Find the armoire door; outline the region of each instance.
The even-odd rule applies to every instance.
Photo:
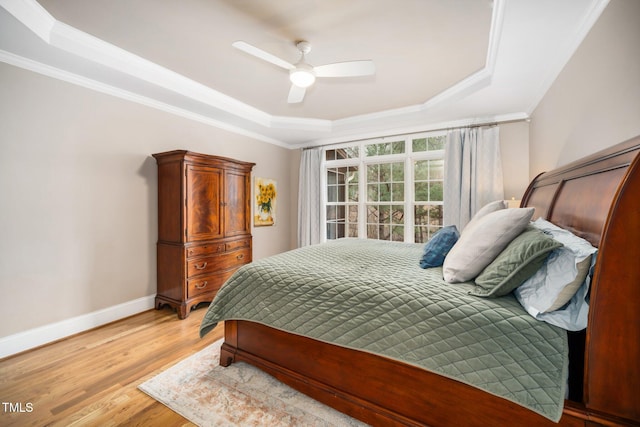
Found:
[[[222,169],[217,168],[188,165],[186,171],[186,228],[185,233],[186,241],[198,241],[215,239],[222,237],[224,233],[223,222],[223,184],[224,174]]]
[[[225,172],[225,236],[233,236],[246,234],[250,234],[250,179],[247,173],[230,170]]]

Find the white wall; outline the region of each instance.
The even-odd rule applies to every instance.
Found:
[[[612,0],[609,4],[582,43],[532,114],[530,140],[530,173],[531,179],[540,172],[562,165],[640,134],[640,0]]]
[[[151,153],[180,149],[225,156],[257,163],[252,175],[277,179],[279,194],[277,226],[254,228],[254,259],[292,249],[294,225],[290,203],[297,195],[297,176],[291,176],[290,160],[294,152],[143,106],[0,63],[0,226],[2,230],[0,245],[0,337],[84,315],[155,294],[156,278],[155,244],[157,239],[157,168]]]

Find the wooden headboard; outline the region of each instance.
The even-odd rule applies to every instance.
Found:
[[[549,172],[540,174],[532,181],[524,195],[521,206],[535,208],[534,219],[541,217],[586,239],[599,249],[591,288],[588,326],[579,343],[573,343],[570,363],[574,368],[583,363],[582,394],[580,398],[589,413],[613,415],[623,420],[640,420],[640,136]],[[574,350],[584,345],[584,353]]]

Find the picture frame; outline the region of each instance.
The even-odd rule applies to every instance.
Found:
[[[258,227],[265,226],[272,226],[276,224],[277,201],[277,183],[275,179],[256,177],[254,184],[254,226]]]

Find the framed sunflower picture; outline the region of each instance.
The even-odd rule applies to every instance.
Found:
[[[272,179],[262,178],[255,177],[255,194],[254,217],[254,226],[271,226],[275,224],[276,218],[276,210],[277,188],[276,181]]]

